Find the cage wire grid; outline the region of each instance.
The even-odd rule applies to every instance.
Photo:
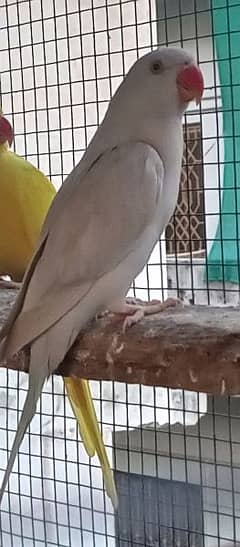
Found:
[[[206,84],[205,96],[199,108],[190,107],[184,121],[185,146],[179,198],[175,213],[144,271],[135,281],[131,293],[144,300],[179,295],[185,302],[222,305],[239,303],[239,183],[239,117],[239,83],[240,3],[236,0],[11,0],[0,0],[0,51],[1,101],[4,113],[13,124],[15,132],[14,150],[41,169],[58,188],[84,152],[105,112],[110,98],[135,59],[158,45],[172,45],[185,48],[194,53],[204,73]],[[52,378],[45,386],[36,415],[25,437],[1,507],[0,540],[3,547],[37,546],[98,547],[128,546],[229,547],[240,543],[240,407],[238,398],[220,398],[184,391],[107,382],[91,382],[95,405],[110,459],[114,468],[120,501],[119,513],[115,515],[103,488],[102,475],[96,457],[90,461],[85,452],[60,378]],[[0,408],[1,418],[0,477],[3,473],[26,394],[25,375],[8,370],[0,370]]]

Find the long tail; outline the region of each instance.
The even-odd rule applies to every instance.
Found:
[[[117,509],[118,505],[118,499],[113,475],[108,458],[99,427],[95,410],[88,381],[77,378],[70,378],[64,378],[66,390],[75,416],[78,423],[79,429],[86,451],[91,458],[96,452],[97,454],[102,468],[106,491],[112,502],[114,508]]]
[[[29,382],[28,391],[24,406],[15,437],[5,473],[3,479],[0,491],[0,503],[1,503],[4,492],[9,479],[10,474],[14,465],[15,459],[23,439],[25,433],[36,411],[36,406],[42,390],[48,372],[42,366],[42,344],[38,344],[37,340],[32,346],[31,351],[29,373]],[[32,365],[34,362],[34,368]]]

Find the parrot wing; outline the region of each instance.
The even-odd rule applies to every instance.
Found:
[[[2,157],[1,164],[1,181],[5,181],[12,189],[11,198],[14,202],[17,212],[21,215],[21,219],[24,226],[25,236],[29,243],[30,248],[34,249],[39,238],[39,235],[49,207],[56,193],[55,187],[44,174],[29,162],[9,149]]]
[[[74,194],[62,213],[48,229],[47,233],[43,230],[42,238],[24,278],[23,284],[8,322],[0,334],[0,340],[8,334],[6,342],[3,346],[8,355],[15,353],[41,335],[82,302],[86,319],[85,323],[97,313],[98,305],[95,287],[98,281],[112,272],[135,250],[138,240],[153,221],[162,186],[164,170],[160,156],[152,146],[141,142],[128,142],[107,151],[94,161],[83,178],[76,184]],[[64,191],[55,197],[55,212],[57,207],[57,200],[65,199],[69,185],[65,182]],[[96,303],[89,306],[90,297],[96,299]],[[134,277],[139,272],[132,272]]]
[[[17,188],[18,207],[22,212],[22,217],[25,227],[26,236],[30,239],[30,242],[34,250],[38,241],[42,226],[52,201],[56,194],[56,189],[49,179],[37,168],[23,158],[9,150],[9,161],[14,160],[14,169],[17,176],[18,176],[17,185],[15,185],[15,193]]]
[[[5,147],[0,153],[0,220],[1,227],[0,240],[0,274],[9,275],[15,281],[21,281],[38,242],[43,224],[50,205],[56,193],[55,188],[45,175],[28,162]]]

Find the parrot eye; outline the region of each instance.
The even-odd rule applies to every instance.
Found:
[[[164,68],[162,63],[159,61],[152,63],[151,68],[152,73],[157,74],[157,73],[161,73],[162,72]]]

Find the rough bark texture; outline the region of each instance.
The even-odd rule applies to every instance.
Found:
[[[219,308],[192,306],[173,309],[146,318],[123,334],[122,329],[123,319],[116,316],[108,316],[93,322],[81,335],[56,373],[66,376],[78,376],[83,378],[101,380],[110,380],[186,389],[215,394],[240,394],[240,309],[223,307]],[[3,323],[14,300],[16,291],[0,290],[0,325]],[[22,353],[0,366],[27,371],[27,360]]]

